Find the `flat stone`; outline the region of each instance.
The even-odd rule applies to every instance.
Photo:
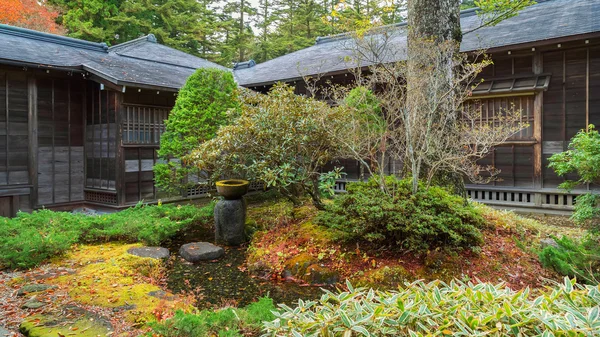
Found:
[[[29,301],[24,304],[23,304],[22,308],[29,309],[38,309],[46,305],[47,305],[47,303],[41,302],[34,299]]]
[[[324,284],[329,285],[336,284],[339,280],[339,276],[336,272],[329,269],[322,265],[317,264],[313,264],[306,269],[306,274],[301,278],[306,282],[315,285],[320,285]]]
[[[164,259],[169,258],[170,252],[167,248],[159,247],[136,247],[128,249],[128,253],[136,256],[149,258],[160,259]]]
[[[219,258],[224,255],[224,249],[220,247],[207,242],[196,242],[182,245],[178,253],[186,260],[192,263],[205,260],[214,260]]]
[[[9,331],[0,326],[0,337],[6,337],[14,335]]]
[[[541,239],[540,242],[541,248],[543,249],[547,247],[559,248],[559,246],[557,242],[553,239],[551,238]]]
[[[23,296],[29,293],[42,292],[51,289],[55,288],[55,286],[48,285],[44,284],[27,284],[18,290],[17,295],[19,296]]]
[[[234,200],[222,200],[218,201],[214,208],[215,234],[216,242],[232,246],[238,246],[246,241],[245,226],[247,205],[245,199],[238,199]]]
[[[47,313],[34,315],[26,318],[21,324],[19,329],[22,334],[29,337],[47,337],[66,336],[73,335],[75,331],[77,336],[89,337],[106,336],[110,336],[113,332],[113,328],[108,320],[91,312],[75,306],[67,306],[56,310],[56,312]]]
[[[175,296],[169,293],[162,290],[158,290],[156,291],[152,291],[148,293],[148,295],[162,300],[172,301],[175,300]]]

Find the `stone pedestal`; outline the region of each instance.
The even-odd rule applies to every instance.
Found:
[[[245,201],[242,197],[241,199],[227,200],[227,199],[218,201],[214,209],[215,231],[216,242],[232,246],[240,245],[246,241],[245,230],[246,210],[247,206]]]

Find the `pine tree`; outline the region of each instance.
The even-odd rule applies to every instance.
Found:
[[[57,19],[67,30],[67,34],[72,37],[91,41],[112,43],[116,41],[114,25],[110,19],[118,15],[123,0],[49,0],[50,3],[59,6],[62,10],[63,14]]]
[[[257,13],[257,23],[258,33],[256,47],[254,51],[254,55],[252,58],[257,62],[263,62],[272,58],[273,52],[271,37],[272,33],[271,29],[272,25],[276,23],[276,17],[274,14],[274,0],[259,0],[259,7]]]
[[[251,6],[248,0],[237,0],[233,1],[228,1],[223,8],[224,19],[225,41],[224,52],[231,55],[230,58],[223,61],[230,64],[230,67],[232,63],[247,61],[248,56],[251,55],[251,50],[254,40],[254,34],[251,26],[251,22],[256,14],[256,9]],[[235,50],[235,53],[230,53]]]

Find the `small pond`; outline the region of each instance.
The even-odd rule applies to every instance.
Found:
[[[263,296],[268,296],[273,299],[275,303],[284,303],[290,305],[296,303],[298,299],[306,300],[319,298],[322,293],[321,287],[302,286],[292,282],[278,282],[252,277],[244,268],[246,253],[246,248],[225,247],[225,256],[216,262],[203,262],[191,264],[179,257],[178,252],[181,245],[192,242],[214,242],[214,229],[203,227],[198,227],[172,240],[168,247],[177,256],[169,268],[168,287],[173,292],[191,291],[198,288],[202,289],[197,299],[197,307],[202,308],[225,305],[244,306]]]

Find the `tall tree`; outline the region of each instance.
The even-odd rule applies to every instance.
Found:
[[[258,62],[263,62],[270,59],[272,54],[273,54],[272,49],[271,37],[272,33],[272,26],[276,21],[276,17],[274,14],[274,0],[260,0],[259,5],[257,18],[258,38],[256,49],[253,59]]]
[[[405,118],[407,123],[404,129],[407,157],[412,175],[414,193],[418,188],[418,181],[425,166],[438,162],[447,149],[453,148],[458,130],[457,126],[463,117],[456,102],[456,96],[460,94],[460,87],[456,86],[457,57],[462,39],[462,33],[460,19],[460,10],[461,0],[408,0],[408,42],[406,108],[405,114],[415,118]],[[516,15],[518,11],[534,1],[528,0],[477,0],[473,3],[481,8],[479,13],[484,19],[483,26],[496,24],[506,18]],[[454,172],[446,172],[440,178],[453,185],[459,190],[464,191],[463,178]],[[435,93],[440,96],[432,101],[435,104],[423,104],[423,93]],[[440,51],[424,57],[424,50]],[[432,154],[438,158],[428,158]],[[431,79],[424,82],[423,78]],[[432,136],[436,134],[440,137]]]
[[[137,0],[135,1],[127,1],[122,4],[118,15],[110,20],[119,36],[119,41],[127,41],[151,33],[155,35],[160,42],[195,55],[200,55],[201,51],[200,41],[206,41],[211,35],[211,27],[203,24],[211,20],[212,12],[202,3],[195,0]]]
[[[64,30],[56,21],[59,14],[56,10],[47,4],[46,1],[26,0],[2,0],[0,3],[0,23],[32,29],[57,34],[62,34]]]
[[[256,9],[252,7],[248,0],[236,0],[234,1],[228,1],[223,8],[223,13],[226,20],[224,26],[226,30],[226,48],[235,51],[233,58],[227,61],[234,63],[246,61],[251,52],[254,35],[252,28],[251,23],[256,13]]]
[[[62,8],[63,14],[57,19],[67,30],[68,35],[72,37],[91,41],[104,42],[114,42],[116,33],[113,25],[110,19],[118,14],[123,0],[49,0],[49,2]]]

